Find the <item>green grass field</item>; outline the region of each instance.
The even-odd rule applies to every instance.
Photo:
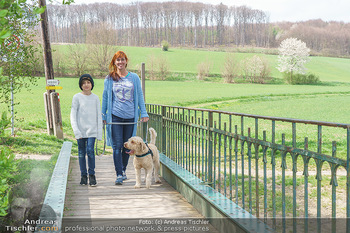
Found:
[[[347,118],[350,114],[350,110],[346,104],[349,99],[350,91],[350,86],[319,86],[273,85],[251,84],[233,84],[202,82],[151,81],[146,81],[146,103],[182,106],[186,106],[217,109],[229,111],[260,115],[273,116],[335,122],[347,123]],[[17,116],[31,122],[45,118],[43,95],[45,91],[45,78],[38,78],[37,85],[32,87],[30,91],[23,91],[15,95],[15,100],[21,104],[15,106]],[[62,117],[64,122],[69,125],[69,116],[72,98],[74,94],[80,92],[78,85],[78,78],[58,78],[63,89],[58,91],[60,95]],[[96,79],[93,92],[102,99],[103,85],[103,79]]]
[[[151,56],[158,57],[163,57],[168,61],[170,72],[187,73],[197,74],[197,66],[202,62],[208,62],[211,66],[210,73],[214,75],[221,75],[226,57],[228,53],[234,54],[235,57],[238,62],[243,59],[254,55],[258,55],[266,58],[269,63],[272,77],[282,79],[282,74],[276,69],[277,65],[277,55],[268,55],[260,53],[238,53],[218,51],[201,50],[174,48],[170,48],[168,52],[164,52],[159,48],[131,47],[125,47],[121,46],[116,49],[125,51],[129,58],[130,68],[135,69],[143,62],[146,64],[146,71],[147,69],[147,65]],[[328,82],[350,82],[350,60],[342,58],[318,57],[311,57],[310,62],[306,64],[307,71],[318,75],[321,81]],[[68,52],[69,48],[68,45],[56,45],[52,47],[57,50],[63,51],[68,55],[65,57],[69,57]],[[227,51],[231,51],[228,48]]]
[[[350,114],[350,109],[347,104],[350,99],[350,90],[348,85],[332,85],[328,86],[324,85],[317,86],[303,85],[274,85],[252,84],[229,84],[216,82],[196,81],[189,82],[167,81],[146,81],[146,103],[176,106],[185,106],[199,108],[206,108],[225,111],[258,115],[321,121],[343,123],[349,123],[348,117]],[[23,91],[15,95],[15,101],[20,103],[15,106],[16,116],[16,127],[29,129],[38,127],[41,128],[46,128],[46,122],[43,95],[45,91],[45,78],[38,78],[37,85],[33,86],[31,91]],[[63,89],[58,91],[60,95],[61,111],[63,122],[63,130],[66,135],[73,136],[70,124],[70,111],[72,98],[74,94],[80,92],[78,85],[78,78],[58,78]],[[331,141],[337,139],[339,146],[344,144],[345,137],[342,131],[337,130],[330,134],[324,132],[324,141],[330,145]],[[309,128],[304,129],[298,126],[298,141],[303,142],[305,136],[310,135],[310,142],[317,137],[317,133]],[[99,96],[102,102],[103,83],[104,79],[95,79],[95,86],[93,92]],[[279,141],[282,132],[289,134],[291,126],[281,126],[284,130],[277,133]],[[345,151],[341,149],[342,155]],[[270,126],[266,126],[268,131]]]

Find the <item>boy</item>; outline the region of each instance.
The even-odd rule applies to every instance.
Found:
[[[79,86],[82,92],[78,93],[73,96],[70,118],[74,134],[78,144],[79,163],[81,174],[81,185],[87,185],[87,175],[89,175],[89,186],[96,186],[95,167],[95,159],[94,148],[95,140],[102,140],[102,118],[99,97],[91,92],[94,86],[94,82],[90,74],[83,74],[79,80]],[[88,172],[86,166],[86,161],[85,154],[88,158]]]

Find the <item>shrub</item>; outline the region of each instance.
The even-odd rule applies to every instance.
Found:
[[[150,80],[165,80],[167,77],[169,73],[169,64],[166,58],[167,57],[161,56],[157,57],[154,55],[150,55],[148,58],[148,62],[146,67],[148,74]]]
[[[198,79],[200,80],[204,80],[204,78],[209,76],[210,71],[211,63],[207,61],[205,61],[203,62],[199,64],[198,64],[197,68],[198,72]]]
[[[167,76],[169,73],[169,65],[167,59],[164,57],[159,57],[157,62],[158,64],[157,63],[158,67],[157,65],[158,71],[158,79],[161,80],[165,80]]]
[[[7,214],[7,210],[9,206],[9,196],[10,190],[9,181],[13,176],[13,175],[17,170],[17,163],[14,154],[6,147],[2,147],[0,153],[0,171],[1,169],[0,178],[0,216],[6,216]]]
[[[13,177],[13,173],[15,172],[17,168],[17,164],[13,154],[7,147],[0,147],[0,203],[0,216],[4,216],[7,215],[6,209],[7,211],[9,204],[9,198],[10,186],[8,185],[9,179]],[[0,138],[3,140],[5,129],[9,126],[11,122],[9,118],[7,118],[7,112],[4,111],[1,116],[0,123]]]
[[[169,47],[169,43],[165,40],[164,40],[161,42],[162,48],[163,51],[168,51]]]
[[[243,60],[241,65],[242,67],[242,71],[245,78],[247,80],[253,83],[265,83],[268,78],[269,80],[270,69],[267,61],[263,58],[256,55],[252,56],[254,57],[247,58]]]
[[[11,123],[11,122],[10,118],[7,118],[7,113],[8,112],[4,111],[1,116],[0,123],[0,138],[1,138],[5,135],[3,135],[5,130]]]
[[[294,85],[302,85],[315,84],[319,84],[320,82],[320,80],[318,76],[314,74],[311,73],[307,74],[295,74],[291,75],[290,73],[284,73],[284,77],[287,82],[288,83]]]
[[[152,54],[149,56],[148,57],[146,65],[146,69],[148,74],[149,79],[151,80],[155,80],[157,79],[156,74],[156,59],[155,55]]]
[[[236,60],[234,56],[232,56],[228,55],[225,60],[224,67],[222,73],[223,78],[224,76],[224,81],[227,83],[234,83],[234,77],[238,76],[237,73],[238,68]]]

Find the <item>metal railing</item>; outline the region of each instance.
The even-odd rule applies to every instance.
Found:
[[[69,165],[71,154],[72,142],[64,141],[61,150],[51,177],[51,178],[42,207],[39,218],[39,224],[37,224],[35,228],[35,232],[39,233],[46,232],[50,232],[55,233],[62,232],[62,224],[64,208],[66,192],[67,178],[68,180]]]
[[[350,156],[350,124],[344,124],[262,116],[211,110],[159,105],[147,104],[147,110],[150,116],[149,126],[155,128],[158,133],[157,142],[159,150],[187,170],[243,208],[275,228],[285,230],[290,226],[295,231],[300,228],[305,232],[321,231],[325,219],[329,221],[328,225],[333,232],[345,228],[350,232],[350,170],[349,166]],[[339,219],[343,220],[341,225]],[[314,175],[314,179],[309,175]]]

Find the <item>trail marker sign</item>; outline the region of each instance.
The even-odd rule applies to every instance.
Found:
[[[47,79],[46,81],[48,82],[46,83],[48,87],[49,86],[55,86],[59,85],[60,81],[55,79]]]

